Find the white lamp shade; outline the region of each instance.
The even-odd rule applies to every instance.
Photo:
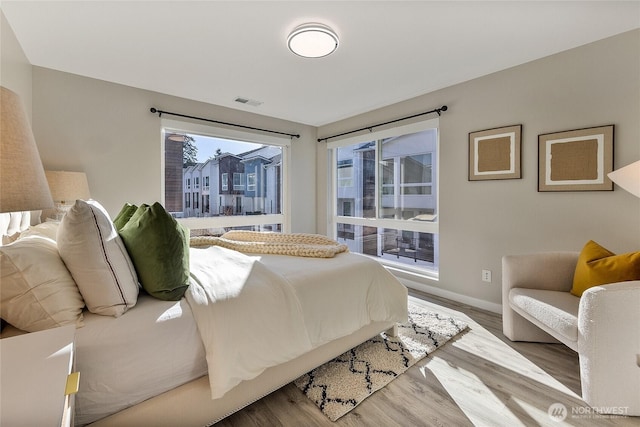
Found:
[[[14,212],[43,209],[53,207],[53,202],[33,134],[21,101],[18,95],[5,87],[0,87],[1,94],[0,107],[0,212]]]
[[[46,178],[48,182],[52,197],[56,203],[71,204],[77,199],[86,200],[90,198],[89,188],[86,174],[82,172],[58,171],[46,171]]]
[[[609,173],[608,176],[612,181],[625,190],[640,198],[640,160]]]

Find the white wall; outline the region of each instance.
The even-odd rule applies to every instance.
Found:
[[[92,196],[100,202],[114,216],[125,202],[146,203],[161,200],[161,120],[149,111],[151,107],[180,113],[286,132],[302,134],[292,142],[292,232],[316,232],[315,163],[316,129],[312,127],[221,107],[38,67],[33,67],[33,105],[34,131],[45,169],[86,171]]]
[[[640,29],[454,86],[319,128],[318,135],[322,137],[425,111],[445,105],[450,109],[440,117],[440,277],[438,282],[424,282],[450,296],[457,294],[464,300],[486,301],[491,305],[500,304],[501,257],[505,254],[550,250],[579,250],[591,238],[617,253],[640,250],[640,200],[618,188],[612,192],[537,193],[537,173],[538,167],[537,136],[544,133],[611,124],[615,124],[614,167],[620,167],[640,159]],[[468,182],[468,132],[523,123],[522,161],[523,178],[515,180]],[[317,146],[318,194],[318,227],[320,232],[326,232],[327,208],[326,146],[322,143]],[[487,285],[481,281],[481,269],[493,270],[493,282]]]

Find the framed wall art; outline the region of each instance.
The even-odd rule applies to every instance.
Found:
[[[538,135],[539,158],[538,191],[542,192],[557,191],[613,191],[613,183],[606,175],[613,170],[613,159],[614,125],[603,126]]]
[[[473,132],[469,133],[469,181],[513,179],[521,179],[521,145],[522,125],[509,126]]]

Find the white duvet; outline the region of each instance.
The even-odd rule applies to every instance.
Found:
[[[220,247],[190,250],[191,284],[185,296],[191,308],[205,348],[212,398],[219,398],[240,382],[257,377],[266,369],[294,358],[332,340],[349,334],[374,321],[406,322],[407,308],[407,289],[375,260],[356,254],[344,253],[332,258],[306,258],[277,255],[250,256]]]

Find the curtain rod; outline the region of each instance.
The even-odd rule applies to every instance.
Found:
[[[330,136],[316,139],[318,142],[327,141],[330,139],[366,130],[372,131],[373,128],[413,118],[432,113],[437,113],[439,117],[443,111],[447,111],[448,108],[445,104],[444,106],[425,112],[412,115],[389,121],[372,125],[342,133]]]
[[[225,125],[235,127],[276,134],[289,136],[291,139],[296,138],[300,138],[300,134],[293,134],[284,132],[276,131],[254,127],[220,121],[204,118],[176,113],[160,110],[152,107],[150,110],[151,113],[156,114],[156,112],[160,118],[163,114],[192,119],[202,121]]]

